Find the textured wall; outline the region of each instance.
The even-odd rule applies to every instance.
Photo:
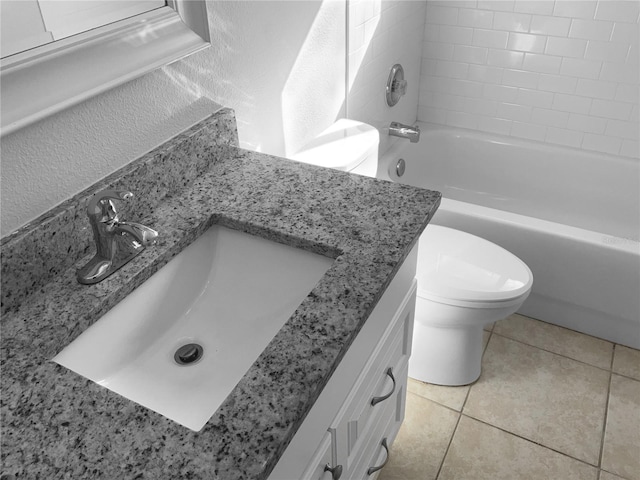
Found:
[[[416,121],[423,32],[426,2],[422,0],[393,1],[389,0],[349,0],[348,83],[348,99],[347,103],[348,117],[368,123],[378,128],[381,134],[381,151],[385,151],[390,140],[385,130],[392,121],[411,124]],[[403,67],[408,85],[407,93],[394,108],[386,105],[385,89],[391,67],[399,62]]]
[[[212,47],[2,138],[1,232],[3,236],[160,144],[223,105],[235,109],[240,140],[243,147],[278,155],[285,155],[286,145],[300,145],[340,115],[344,100],[345,38],[345,0],[326,2],[313,1],[275,1],[208,2]],[[307,90],[298,88],[301,78],[322,75],[323,81],[312,84],[323,101],[319,101]],[[321,71],[313,70],[319,64]]]
[[[615,0],[584,1],[566,0],[524,1],[428,1],[422,65],[419,120],[491,132],[555,144],[631,157],[639,157],[638,138],[639,51],[638,44],[640,2]]]

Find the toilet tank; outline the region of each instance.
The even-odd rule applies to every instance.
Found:
[[[378,130],[374,127],[364,123],[348,119],[340,119],[321,133],[290,158],[297,161],[372,177],[375,177],[377,169],[379,136]]]

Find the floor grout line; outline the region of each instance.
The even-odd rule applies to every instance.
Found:
[[[436,475],[434,480],[437,480],[439,477],[445,461],[458,428],[460,421],[462,417],[462,413],[458,411],[458,417],[454,428],[448,443],[445,451],[440,462]]]
[[[613,371],[614,363],[615,362],[616,348],[617,344],[614,343],[613,348],[610,365],[610,371],[614,372]]]
[[[611,372],[612,375],[614,375],[622,377],[633,381],[640,382],[640,379],[627,375],[616,372]]]
[[[538,319],[533,317],[516,312],[515,315],[541,323],[552,327],[556,327],[562,330],[575,333],[581,336],[588,337],[593,339],[610,343],[614,345],[619,343],[606,339],[570,328],[547,321]],[[509,320],[510,316],[505,319],[495,322],[496,326],[499,322]],[[628,347],[634,349],[633,347]]]
[[[513,338],[504,334],[493,332],[492,333],[493,336],[494,334],[506,339],[511,340],[530,347],[539,349],[539,350],[559,356],[567,359],[572,360],[585,365],[607,372],[611,372],[613,361],[613,353],[614,349],[612,349],[611,359],[609,369],[597,366],[587,362],[550,350],[543,348],[539,346],[530,344],[518,339]],[[613,344],[614,347],[617,344]]]
[[[625,346],[623,345],[611,342],[613,346],[609,368],[604,368],[566,355],[534,345],[498,332],[488,331],[486,332],[490,333],[490,338],[494,335],[496,335],[519,343],[534,348],[577,362],[603,371],[608,372],[633,380],[640,381],[640,379],[627,374],[617,372],[613,370],[613,366],[615,358],[615,346]],[[485,346],[486,351],[487,346]],[[586,334],[582,334],[587,336]]]
[[[525,441],[536,445],[547,450],[552,451],[570,459],[578,461],[590,467],[600,470],[600,467],[589,462],[575,457],[571,455],[531,439],[510,431],[498,426],[492,424],[488,422],[477,418],[467,414],[461,413],[461,415],[481,423],[490,427],[495,428],[505,433],[516,437]]]
[[[609,405],[611,393],[611,387],[613,375],[613,372],[610,372],[606,399],[604,416],[603,420],[600,447],[598,462],[598,468],[601,469],[602,467],[602,462],[605,444],[606,430],[609,409]],[[613,365],[613,359],[612,362]]]

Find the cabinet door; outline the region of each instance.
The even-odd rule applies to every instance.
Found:
[[[308,467],[303,474],[301,480],[336,480],[340,479],[342,467],[338,466],[332,464],[332,436],[330,432],[326,432],[316,452],[309,463]]]

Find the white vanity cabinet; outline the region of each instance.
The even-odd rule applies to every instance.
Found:
[[[389,457],[388,452],[404,418],[408,371],[415,307],[416,285],[415,277],[417,256],[417,245],[407,258],[344,357],[271,474],[268,480],[321,480],[374,479]]]

